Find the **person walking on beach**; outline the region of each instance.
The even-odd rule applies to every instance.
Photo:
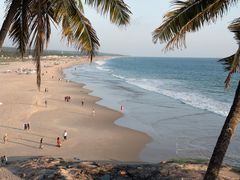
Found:
[[[27,125],[27,130],[30,130],[30,122],[28,122]]]
[[[42,139],[41,137],[40,142],[39,148],[42,149],[43,149],[43,137]]]
[[[24,130],[27,130],[27,125],[28,124],[24,123]]]
[[[8,141],[7,134],[7,133],[3,136],[3,140],[4,144]]]
[[[64,140],[67,140],[67,131],[65,129],[63,134]]]
[[[45,107],[47,107],[47,100],[45,100],[45,101],[44,104],[45,102]]]
[[[84,103],[85,98],[83,96],[81,103],[82,101],[82,105],[83,107]]]
[[[9,164],[8,163],[8,159],[7,156],[4,155],[3,157],[5,165]]]
[[[7,156],[3,155],[5,156],[1,156],[1,164],[3,165],[7,165],[8,161]]]
[[[59,137],[57,137],[57,147],[61,148],[59,147],[61,147],[61,142]]]

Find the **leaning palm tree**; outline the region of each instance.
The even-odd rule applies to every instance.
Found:
[[[153,39],[154,43],[160,42],[161,43],[167,43],[165,50],[168,50],[176,48],[185,47],[185,37],[187,32],[193,32],[197,31],[205,25],[207,24],[214,23],[217,19],[222,17],[230,8],[238,2],[238,0],[174,0],[172,6],[173,4],[173,10],[171,10],[165,14],[162,24],[153,32]],[[217,177],[231,138],[234,133],[238,123],[240,119],[240,80],[235,94],[234,100],[219,137],[210,160],[207,171],[204,178],[206,180],[211,179],[216,179]],[[240,18],[233,21],[229,27],[229,30],[235,33],[235,39],[237,40],[238,46],[237,52],[228,57],[221,60],[221,62],[225,65],[225,69],[229,72],[225,82],[227,87],[229,84],[231,79],[231,75],[239,70],[240,54]]]
[[[84,16],[83,2],[80,0],[6,0],[7,5],[6,12],[6,16],[0,31],[0,49],[8,32],[10,37],[17,46],[23,58],[27,48],[33,48],[37,72],[37,86],[40,91],[41,79],[41,72],[40,57],[45,47],[47,47],[51,34],[51,24],[62,27],[62,36],[67,39],[68,45],[74,45],[79,50],[85,53],[89,56],[91,61],[96,52],[100,46],[98,37],[89,20]],[[129,24],[130,16],[131,12],[123,0],[113,0],[109,1],[103,0],[85,0],[84,3],[92,7],[97,9],[97,11],[104,15],[109,15],[111,22],[119,26],[125,25]]]

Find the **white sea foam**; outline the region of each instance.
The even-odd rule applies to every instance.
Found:
[[[145,79],[127,78],[123,76],[115,74],[111,74],[113,77],[124,80],[128,83],[139,87],[143,89],[158,93],[172,98],[180,101],[184,103],[200,109],[207,110],[223,116],[227,116],[228,113],[230,108],[230,104],[216,100],[212,98],[206,96],[198,92],[190,91],[183,88],[175,87],[181,85],[181,82],[180,82],[176,80],[172,80],[166,79],[168,80],[150,79]],[[102,71],[110,72],[110,70],[106,68],[101,66],[97,66],[97,70],[98,69]],[[97,61],[101,65],[102,65],[106,62],[101,61]]]
[[[120,75],[113,74],[111,75],[119,79],[124,79],[126,78]]]
[[[94,62],[100,66],[104,65],[106,62],[107,61],[96,61]]]
[[[102,66],[99,66],[95,67],[99,70],[107,72],[110,72],[110,70],[106,68],[100,67]]]
[[[125,81],[131,84],[147,90],[162,94],[163,95],[173,98],[191,106],[210,111],[223,116],[227,116],[228,113],[230,108],[230,104],[218,101],[208,97],[196,92],[188,92],[184,90],[175,89],[174,86],[172,87],[170,86],[174,84],[174,80],[167,83],[163,83],[165,82],[164,80],[150,79],[128,79]]]

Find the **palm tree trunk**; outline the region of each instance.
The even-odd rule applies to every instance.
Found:
[[[15,15],[15,11],[16,12],[18,7],[20,3],[20,0],[13,0],[10,6],[6,17],[2,25],[2,27],[0,31],[0,48],[1,50],[4,41],[8,32],[13,19]]]
[[[37,82],[38,91],[40,91],[41,85],[41,66],[40,57],[40,53],[36,58],[36,62],[37,76],[36,82]]]
[[[228,147],[232,136],[234,133],[240,119],[240,82],[239,80],[238,86],[236,90],[235,97],[229,113],[227,117],[215,147],[210,161],[208,167],[207,171],[205,175],[204,180],[213,180],[217,179],[223,160]]]
[[[43,22],[42,5],[43,1],[38,1],[38,7],[37,24],[37,33],[35,49],[35,58],[36,62],[37,76],[37,81],[38,91],[40,91],[41,85],[41,58],[40,60],[43,51],[44,45],[44,37],[45,39]]]

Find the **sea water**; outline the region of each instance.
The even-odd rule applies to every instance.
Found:
[[[187,157],[200,158],[208,158],[210,157],[225,119],[231,106],[239,77],[236,75],[232,78],[231,88],[227,89],[224,88],[224,81],[227,76],[222,65],[216,59],[206,58],[160,58],[138,57],[120,57],[110,60],[97,61],[91,64],[86,64],[67,69],[65,70],[66,78],[76,82],[86,83],[86,88],[94,91],[91,94],[101,97],[103,99],[97,103],[125,113],[124,116],[115,122],[116,124],[143,132],[150,136],[152,140],[142,151],[140,156],[141,160],[149,162],[156,162],[173,158],[183,158]],[[240,128],[238,128],[232,140],[225,159],[225,162],[235,165],[240,166]]]

